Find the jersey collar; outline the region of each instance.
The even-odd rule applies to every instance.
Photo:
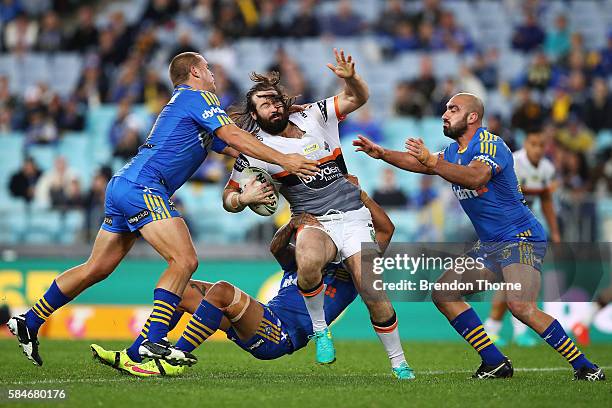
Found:
[[[479,136],[482,132],[486,130],[486,127],[481,127],[477,129],[472,138],[468,144],[464,149],[458,149],[458,153],[462,154],[463,153],[468,150],[469,147],[474,143],[475,143],[475,140],[479,140]]]

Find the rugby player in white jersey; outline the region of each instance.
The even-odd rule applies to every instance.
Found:
[[[344,178],[347,171],[340,146],[338,125],[346,116],[366,103],[369,96],[367,84],[355,71],[355,64],[351,56],[334,50],[337,65],[327,64],[334,74],[344,80],[344,90],[339,94],[312,104],[301,112],[289,113],[293,102],[280,88],[278,72],[267,75],[252,74],[251,79],[256,83],[249,91],[242,107],[233,111],[232,117],[240,127],[252,133],[265,144],[285,152],[297,152],[319,162],[320,172],[316,177],[298,178],[287,173],[280,167],[241,154],[237,159],[232,174],[223,194],[224,209],[231,212],[239,212],[254,201],[246,194],[241,194],[240,185],[243,170],[250,166],[264,168],[280,185],[280,193],[288,200],[293,214],[308,213],[317,217],[323,227],[307,226],[296,237],[296,258],[298,269],[298,287],[304,298],[313,326],[318,363],[327,364],[335,361],[335,351],[324,313],[324,299],[325,289],[322,276],[324,266],[335,259],[343,261],[351,273],[355,284],[370,313],[371,322],[387,352],[394,370],[408,369],[400,341],[395,311],[384,294],[372,293],[374,289],[361,284],[361,242],[376,242],[370,211],[361,202],[359,189]],[[262,193],[269,191],[273,186],[261,185]]]

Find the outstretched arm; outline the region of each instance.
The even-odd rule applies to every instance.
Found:
[[[338,99],[338,112],[341,116],[345,116],[354,111],[366,103],[369,97],[369,91],[366,83],[361,76],[356,73],[355,68],[355,62],[350,54],[345,57],[344,50],[340,50],[340,54],[336,48],[334,48],[334,53],[336,61],[336,65],[328,63],[327,66],[332,72],[345,81],[344,91],[337,95]]]
[[[476,189],[486,184],[492,176],[491,167],[483,162],[474,159],[468,166],[459,165],[451,163],[441,158],[436,154],[431,154],[424,144],[422,139],[417,139],[409,138],[406,142],[406,147],[410,155],[435,174],[439,175],[446,180],[453,183],[469,189]]]
[[[406,152],[403,152],[386,149],[363,136],[359,134],[358,139],[353,141],[353,146],[356,146],[356,151],[361,151],[373,158],[385,161],[386,162],[401,169],[413,172],[429,174],[434,174],[432,170],[429,169],[418,161],[418,160]]]

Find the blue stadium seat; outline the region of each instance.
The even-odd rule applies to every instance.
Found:
[[[28,155],[32,156],[35,161],[42,170],[47,170],[51,168],[57,155],[57,149],[55,146],[47,145],[30,145],[26,150]]]
[[[409,137],[413,136],[417,137],[422,136],[421,130],[415,120],[411,118],[394,118],[384,122],[383,125],[384,144],[390,148],[396,150],[404,150],[405,140]]]
[[[596,150],[601,151],[607,148],[612,147],[612,131],[608,130],[602,130],[597,134],[596,141]]]

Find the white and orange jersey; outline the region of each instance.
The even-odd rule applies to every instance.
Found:
[[[242,154],[237,158],[228,184],[238,188],[244,169],[251,166],[264,169],[281,185],[280,192],[288,201],[293,213],[306,212],[316,216],[324,215],[331,210],[346,212],[358,209],[363,206],[358,188],[346,180],[344,176],[347,172],[340,145],[338,126],[339,122],[344,119],[339,112],[337,95],[315,103],[303,112],[291,114],[289,120],[304,132],[301,138],[287,138],[280,136],[271,135],[261,130],[256,135],[263,143],[285,154],[298,153],[310,159],[319,161],[321,170],[317,175],[303,178],[288,174],[282,167],[253,158]]]
[[[513,153],[515,171],[519,182],[522,188],[528,191],[532,190],[544,192],[554,190],[555,169],[553,163],[545,157],[542,157],[536,167],[528,158],[524,148]],[[525,199],[530,206],[533,204],[535,197],[525,193]]]

